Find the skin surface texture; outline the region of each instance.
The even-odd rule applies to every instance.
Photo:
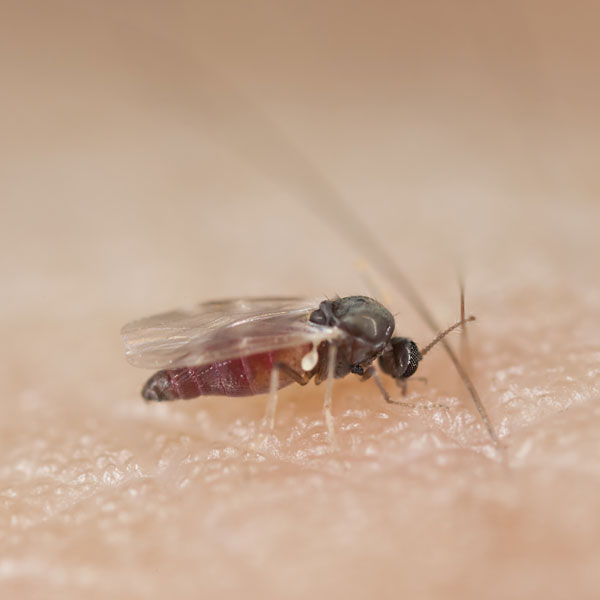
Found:
[[[8,2],[0,24],[2,157],[0,163],[1,245],[0,597],[55,599],[319,598],[520,599],[597,598],[600,587],[600,266],[598,9],[593,3],[543,2],[307,2]],[[304,295],[320,299],[359,294],[376,295],[395,316],[396,334],[426,345],[435,336],[339,212],[339,230],[332,228],[327,192],[332,188],[409,279],[443,328],[459,319],[458,271],[466,279],[466,311],[478,319],[449,340],[471,374],[502,446],[496,448],[441,346],[426,355],[404,399],[392,379],[381,377],[392,398],[417,405],[411,409],[384,403],[375,384],[352,375],[333,383],[333,416],[339,449],[330,451],[322,408],[325,385],[290,386],[281,391],[273,434],[260,436],[267,396],[145,403],[139,394],[150,373],[127,365],[118,331],[129,320],[195,302],[237,296]]]

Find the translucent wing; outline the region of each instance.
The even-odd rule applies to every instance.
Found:
[[[160,314],[134,321],[124,326],[121,332],[125,344],[127,360],[134,366],[157,369],[199,365],[307,343],[316,343],[339,335],[339,330],[317,325],[308,321],[311,312],[318,307],[319,301],[302,298],[252,298],[207,302],[193,307]]]

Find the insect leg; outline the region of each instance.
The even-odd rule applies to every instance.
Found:
[[[312,373],[303,371],[301,372],[297,371],[291,367],[287,364],[282,362],[277,362],[274,366],[288,375],[293,380],[300,385],[306,385],[310,380],[312,376]]]
[[[274,430],[275,414],[277,405],[279,385],[279,367],[276,363],[272,368],[270,380],[270,392],[269,399],[265,416],[265,420],[270,430]]]
[[[334,450],[338,448],[336,440],[333,418],[331,410],[332,400],[332,391],[335,374],[335,370],[337,351],[335,344],[331,343],[328,349],[328,361],[326,387],[325,393],[324,408],[325,419],[327,427],[329,440],[332,449]]]
[[[389,395],[382,382],[376,369],[371,365],[365,372],[361,379],[363,381],[372,378],[379,389],[384,399],[387,403],[401,406],[407,408],[449,408],[442,404],[431,404],[423,406],[418,404],[415,404],[392,400]],[[403,391],[402,396],[406,395],[406,391],[407,379],[397,379],[396,381],[398,386],[401,387]]]
[[[406,396],[407,390],[408,378],[400,378],[395,380],[397,387],[399,387],[403,396]],[[425,377],[417,377],[411,376],[411,381],[422,381],[426,386],[429,380]]]
[[[382,382],[376,369],[372,366],[367,369],[362,377],[362,381],[372,378],[376,384],[380,391],[386,403],[398,405],[403,406],[409,408],[414,408],[415,405],[407,403],[392,400],[389,395]],[[406,380],[401,379],[396,381],[398,381],[398,385],[403,385],[406,389]],[[404,391],[402,395],[405,395]]]
[[[401,378],[397,380],[397,385],[401,390],[402,396],[405,397],[407,393],[407,382],[406,378]]]

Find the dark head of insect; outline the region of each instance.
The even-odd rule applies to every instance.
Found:
[[[388,375],[399,380],[408,378],[416,372],[419,362],[427,352],[450,332],[466,321],[462,320],[443,332],[421,351],[412,339],[401,337],[391,337],[395,326],[394,318],[386,308],[373,299],[362,296],[350,296],[332,301],[326,300],[310,315],[310,321],[318,325],[338,328],[347,334],[349,342],[338,344],[335,377],[342,377],[349,373],[364,375],[366,370],[377,357],[381,370]]]
[[[461,320],[442,332],[423,349],[419,350],[415,342],[409,338],[397,337],[393,337],[379,358],[379,364],[383,372],[396,379],[406,379],[415,373],[418,367],[419,362],[427,352],[453,330],[462,325],[468,321],[474,320],[475,317],[471,316]]]

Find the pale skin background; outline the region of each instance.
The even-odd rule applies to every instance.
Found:
[[[2,159],[0,163],[2,298],[0,484],[0,595],[4,598],[327,597],[364,598],[595,598],[600,585],[600,424],[599,155],[598,12],[593,3],[549,2],[306,3],[26,2],[3,2],[0,38]],[[118,329],[130,319],[201,300],[240,295],[343,295],[367,291],[355,265],[369,258],[357,243],[348,243],[305,205],[319,192],[299,183],[294,147],[323,173],[406,273],[444,326],[458,317],[457,265],[467,278],[467,309],[479,318],[470,328],[470,369],[504,447],[504,459],[493,447],[443,350],[433,351],[418,371],[429,380],[410,384],[407,401],[445,403],[449,410],[409,410],[385,405],[372,382],[336,381],[333,409],[341,451],[329,453],[321,408],[324,386],[290,387],[281,394],[275,432],[257,453],[250,450],[266,405],[265,397],[145,405],[138,393],[149,373],[126,365]],[[398,332],[424,344],[433,336],[390,281],[373,274],[396,318]]]

